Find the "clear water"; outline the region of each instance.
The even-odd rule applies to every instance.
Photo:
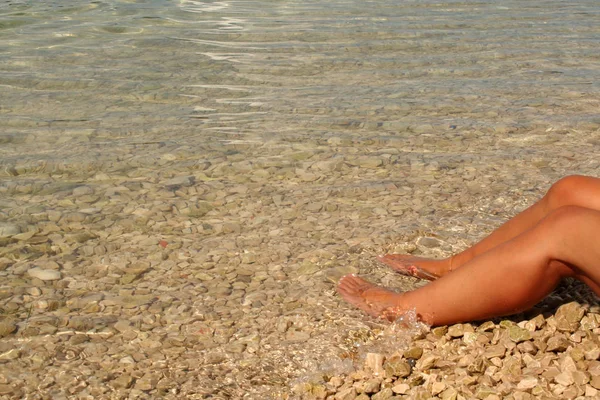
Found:
[[[373,256],[433,233],[442,243],[438,249],[418,249],[436,257],[464,247],[539,196],[549,183],[568,173],[600,173],[600,5],[596,0],[480,1],[385,0],[307,1],[98,1],[0,1],[0,223],[16,224],[21,231],[36,230],[55,210],[67,215],[85,208],[86,224],[64,225],[54,238],[88,229],[100,236],[66,248],[76,255],[53,255],[62,267],[83,265],[82,271],[64,271],[79,288],[116,295],[132,286],[92,277],[101,255],[124,264],[157,255],[156,246],[144,239],[164,239],[169,252],[178,243],[187,255],[153,267],[135,286],[160,291],[206,317],[207,331],[216,332],[214,353],[225,354],[225,362],[203,366],[204,351],[184,353],[196,370],[190,392],[229,398],[285,392],[289,382],[318,367],[323,355],[342,351],[352,328],[367,338],[365,317],[342,302],[321,272],[326,269],[373,274],[370,278],[391,286],[399,283],[369,263]],[[18,258],[33,255],[21,248],[40,244],[38,236],[4,242],[0,254]],[[4,286],[30,286],[22,278],[26,265],[0,271]],[[180,175],[195,175],[197,186],[174,193],[163,184]],[[71,200],[72,188],[85,184],[96,190],[95,204]],[[33,301],[18,299],[15,315],[23,320],[49,311],[32,308]],[[221,280],[238,285],[190,300],[186,290],[207,289]],[[294,343],[287,327],[273,328],[280,319],[311,338]],[[210,202],[213,209],[204,216],[189,210],[194,202]],[[188,277],[187,269],[204,268],[202,278]],[[57,301],[64,300],[66,290],[56,288]],[[386,342],[375,342],[376,351],[385,351]],[[123,181],[131,191],[120,197]]]
[[[209,159],[233,150],[267,156],[277,156],[293,142],[324,139],[334,135],[351,139],[387,141],[389,135],[403,138],[415,131],[453,139],[466,129],[483,130],[570,126],[600,123],[596,109],[584,107],[598,95],[600,27],[597,23],[600,11],[596,1],[487,2],[450,1],[338,1],[242,1],[220,2],[184,1],[9,1],[0,3],[1,163],[7,167],[48,170],[65,169],[82,175],[84,171],[157,165],[165,153],[176,153],[179,160]]]

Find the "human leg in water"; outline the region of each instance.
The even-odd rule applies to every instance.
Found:
[[[418,289],[402,293],[397,293],[374,285],[353,275],[347,275],[340,280],[338,291],[345,300],[373,316],[393,320],[410,309],[415,309],[420,319],[432,325],[441,325],[467,321],[484,319],[521,312],[533,306],[551,292],[564,277],[573,277],[585,282],[600,296],[600,240],[597,235],[600,230],[600,211],[576,206],[565,206],[552,211],[532,227],[517,236],[478,255],[457,269]]]
[[[378,260],[402,274],[429,280],[434,280],[464,265],[479,255],[491,249],[508,241],[533,227],[545,217],[560,207],[569,206],[577,206],[594,210],[600,210],[600,179],[586,176],[568,176],[558,181],[552,185],[543,198],[533,205],[511,219],[494,231],[488,236],[473,246],[453,256],[440,260],[419,257],[405,254],[388,254],[379,256]]]

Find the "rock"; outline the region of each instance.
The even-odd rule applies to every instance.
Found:
[[[530,331],[526,329],[520,327],[516,325],[515,325],[508,328],[508,333],[509,337],[513,342],[518,343],[525,341],[531,340],[532,336]]]
[[[432,334],[438,337],[441,337],[445,335],[448,331],[448,326],[439,326],[437,327],[436,327],[431,330]]]
[[[334,159],[330,160],[318,161],[311,165],[311,169],[314,169],[325,172],[331,172],[335,171],[340,170],[343,165],[343,160],[341,159]]]
[[[377,393],[380,389],[381,385],[381,381],[378,379],[370,379],[368,380],[363,382],[359,385],[358,390],[364,393],[370,394]]]
[[[21,356],[21,352],[17,349],[12,349],[0,354],[0,361],[8,361],[16,359],[20,357]]]
[[[506,351],[506,349],[504,345],[498,344],[500,345],[496,345],[488,347],[484,353],[483,356],[489,359],[490,358],[499,357],[503,357]]]
[[[175,177],[168,180],[164,182],[164,185],[167,189],[172,190],[176,190],[180,188],[181,187],[188,187],[194,185],[195,181],[195,177],[193,176],[178,176],[180,177]]]
[[[574,383],[574,380],[572,376],[571,372],[567,371],[560,373],[554,377],[554,381],[566,387],[569,386]]]
[[[7,222],[0,222],[0,238],[4,238],[19,234],[21,231],[20,227],[18,225]]]
[[[0,385],[0,395],[9,395],[13,393],[14,393],[15,389],[14,387],[8,384],[3,383],[1,384]]]
[[[571,375],[573,380],[575,384],[582,386],[588,383],[590,379],[590,377],[589,373],[582,371],[571,371]]]
[[[580,320],[580,325],[582,329],[591,330],[599,327],[600,325],[595,315],[586,315]]]
[[[538,379],[534,376],[526,376],[521,379],[517,385],[517,388],[521,390],[526,390],[531,389],[538,385]]]
[[[473,327],[469,324],[457,324],[450,326],[448,329],[448,333],[451,337],[455,338],[462,337],[465,333],[466,332],[474,332],[474,331]]]
[[[394,394],[391,388],[384,388],[377,393],[371,396],[371,400],[387,400],[392,398]]]
[[[585,313],[585,309],[580,305],[576,302],[570,302],[559,307],[555,314],[556,324],[557,329],[564,332],[573,332],[577,330],[580,322]]]
[[[377,168],[383,165],[383,159],[377,156],[358,156],[357,158],[351,159],[347,159],[346,162],[353,166],[358,166],[364,168]]]
[[[589,385],[586,385],[585,389],[585,393],[584,396],[590,398],[597,398],[598,394],[598,390]]]
[[[478,333],[479,332],[485,332],[493,330],[495,328],[495,324],[491,321],[487,321],[483,323],[477,328]]]
[[[17,329],[17,325],[15,323],[12,319],[6,319],[1,321],[0,322],[0,337],[4,337],[12,333]]]
[[[392,391],[396,394],[404,395],[404,394],[408,393],[410,389],[410,385],[409,385],[405,383],[401,383],[392,387]]]
[[[131,329],[131,322],[127,320],[120,320],[116,322],[113,327],[118,331],[122,333]]]
[[[421,371],[426,371],[432,368],[435,363],[439,358],[439,356],[432,354],[427,354],[423,356],[417,361],[416,368]]]
[[[410,364],[404,360],[398,357],[394,357],[386,361],[383,366],[387,377],[396,377],[403,378],[409,376],[412,370]]]
[[[417,245],[429,248],[437,248],[441,247],[443,243],[438,239],[433,237],[422,237],[417,241]]]
[[[74,197],[80,197],[86,195],[90,195],[94,193],[94,190],[89,186],[81,186],[74,188],[72,193]]]
[[[134,387],[139,390],[145,391],[149,391],[154,389],[155,388],[158,381],[158,377],[151,373],[145,373],[141,378],[137,380]]]
[[[307,275],[312,275],[320,270],[319,266],[309,261],[304,261],[300,267],[299,269],[298,267],[297,273],[302,276]]]
[[[116,389],[125,389],[129,388],[132,384],[133,382],[133,378],[128,374],[120,374],[117,378],[111,381],[111,385]]]
[[[479,399],[487,399],[492,400],[493,396],[497,396],[497,390],[493,388],[489,387],[485,385],[480,385],[476,390],[475,397]]]
[[[237,233],[241,232],[241,226],[239,223],[235,222],[225,222],[222,229],[223,233]]]
[[[404,358],[408,359],[412,359],[416,360],[420,359],[423,354],[423,348],[414,346],[406,350],[403,354]]]
[[[570,342],[565,338],[561,335],[556,335],[551,337],[550,337],[547,342],[547,346],[546,351],[561,352],[565,351],[570,345]]]
[[[370,370],[375,375],[381,375],[384,371],[383,366],[384,356],[379,353],[367,353],[365,360],[365,369]]]
[[[433,396],[437,396],[439,394],[443,391],[444,391],[446,387],[446,383],[442,382],[434,382],[431,387],[431,392]]]
[[[27,273],[31,277],[39,279],[43,281],[48,281],[57,280],[61,279],[61,274],[59,271],[55,270],[42,269],[38,267],[35,267],[28,270]]]
[[[356,392],[355,388],[351,387],[343,390],[335,394],[334,397],[335,400],[352,400],[356,399]]]
[[[457,400],[458,396],[458,391],[451,387],[443,391],[438,397],[443,400]]]

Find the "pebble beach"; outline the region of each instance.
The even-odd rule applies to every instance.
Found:
[[[411,290],[427,283],[397,274],[375,261],[380,253],[403,253],[442,258],[466,248],[541,197],[554,181],[571,174],[600,176],[600,42],[599,7],[595,1],[456,1],[302,2],[286,1],[182,2],[89,1],[9,2],[0,5],[0,399],[304,399],[308,400],[467,399],[600,399],[600,307],[594,294],[579,282],[567,281],[531,311],[502,319],[431,328],[417,321],[411,313],[392,324],[366,316],[342,300],[334,288],[340,277],[351,272],[397,290]]]

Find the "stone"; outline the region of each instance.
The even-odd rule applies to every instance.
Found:
[[[15,392],[15,388],[9,384],[3,383],[1,384],[0,385],[0,395],[9,395]]]
[[[432,237],[422,237],[417,241],[417,245],[429,248],[438,248],[442,246],[443,244],[439,239]]]
[[[515,325],[508,328],[508,333],[510,340],[511,340],[516,343],[521,343],[519,342],[527,341],[532,339],[531,332],[528,330],[520,327],[516,325]]]
[[[435,336],[440,337],[444,336],[448,331],[448,326],[440,326],[433,328],[431,331]]]
[[[569,386],[574,383],[574,380],[572,376],[571,372],[567,371],[560,373],[554,377],[554,381],[566,387]]]
[[[114,388],[119,389],[125,389],[129,388],[132,384],[134,380],[133,379],[129,374],[120,374],[119,376],[111,381],[111,384]]]
[[[0,361],[7,361],[16,359],[20,357],[21,356],[21,352],[17,349],[12,349],[0,354]]]
[[[546,351],[558,352],[562,352],[566,350],[570,346],[570,342],[565,338],[561,335],[557,335],[550,337],[547,342],[547,344]]]
[[[574,383],[580,386],[586,385],[590,380],[590,376],[588,372],[580,371],[570,371]]]
[[[442,382],[434,382],[431,387],[431,392],[433,396],[437,396],[439,394],[443,391],[444,391],[446,387],[446,383]]]
[[[597,319],[592,315],[586,315],[581,319],[580,324],[581,328],[584,329],[591,330],[599,327],[600,326]]]
[[[585,313],[585,309],[580,305],[576,302],[570,302],[559,307],[555,314],[556,324],[557,329],[564,332],[573,332],[578,329],[581,320]]]
[[[479,385],[481,386],[478,386],[475,393],[475,397],[479,399],[488,399],[492,400],[493,396],[497,396],[497,390],[488,386],[484,385]]]
[[[1,321],[0,322],[0,337],[4,337],[16,331],[17,327],[13,319],[5,319]]]
[[[464,326],[463,324],[457,324],[450,326],[448,329],[448,335],[449,335],[454,338],[462,337],[465,333]]]
[[[122,333],[131,329],[131,322],[127,320],[120,320],[116,322],[113,327],[118,331]]]
[[[416,368],[421,371],[426,371],[430,369],[434,366],[435,362],[439,360],[439,356],[432,354],[426,354],[419,359],[416,364]]]
[[[387,377],[396,377],[403,378],[409,376],[412,370],[410,364],[406,361],[398,357],[394,357],[386,361],[383,366]]]
[[[505,345],[497,344],[499,345],[494,345],[487,348],[484,353],[483,356],[487,358],[502,357],[503,357],[507,349],[503,346]]]
[[[383,161],[380,157],[376,156],[360,156],[353,160],[346,160],[349,164],[363,168],[377,168],[383,165]]]
[[[384,356],[379,353],[367,353],[365,360],[365,368],[371,371],[375,375],[381,375],[384,371],[383,366]]]
[[[479,332],[487,332],[492,330],[495,328],[495,324],[491,321],[487,321],[483,323],[477,328],[478,333]]]
[[[396,385],[391,388],[394,393],[397,394],[403,395],[408,393],[410,389],[410,385],[409,385],[405,383],[401,383]]]
[[[423,354],[423,349],[420,347],[413,346],[406,350],[403,354],[404,358],[408,359],[412,359],[416,360],[420,359]]]
[[[458,391],[454,388],[450,387],[443,391],[438,397],[443,400],[457,400],[459,395]]]
[[[0,238],[5,238],[13,236],[21,233],[21,230],[19,226],[15,224],[7,222],[0,222]]]
[[[600,347],[598,344],[591,342],[586,342],[583,346],[582,352],[583,350],[584,358],[587,360],[596,360],[600,358]]]
[[[158,377],[151,373],[145,373],[141,378],[137,380],[134,387],[139,390],[145,391],[149,391],[154,389],[155,388],[158,381]]]
[[[43,281],[50,281],[57,280],[61,279],[61,275],[60,271],[54,270],[43,269],[38,267],[35,267],[28,270],[27,274],[33,278],[39,279]]]
[[[537,386],[538,384],[538,379],[534,376],[528,376],[524,377],[518,382],[517,387],[518,389],[522,390],[526,390],[531,389]]]
[[[194,185],[196,178],[193,176],[188,176],[181,176],[172,178],[164,182],[165,187],[170,190],[176,190],[180,188],[181,187],[188,187]]]
[[[380,389],[381,385],[381,381],[378,379],[370,379],[368,380],[363,382],[359,385],[359,389],[358,390],[363,392],[364,393],[370,394],[377,393]]]
[[[386,400],[391,399],[394,395],[393,391],[389,388],[384,388],[377,393],[371,396],[371,400]]]
[[[334,399],[337,400],[355,400],[357,396],[357,394],[355,388],[351,387],[338,392],[334,395]]]
[[[94,193],[94,190],[89,186],[81,186],[74,188],[72,193],[74,197],[79,197],[87,195],[90,195]]]

